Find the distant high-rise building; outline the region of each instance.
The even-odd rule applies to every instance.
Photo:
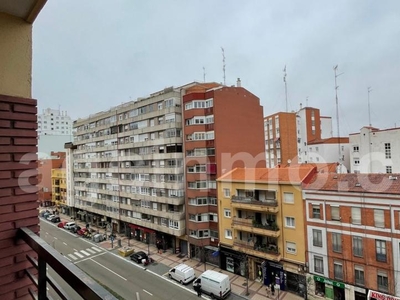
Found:
[[[70,116],[64,111],[47,108],[48,109],[43,110],[43,114],[38,114],[38,130],[37,128],[38,136],[38,155],[39,159],[47,159],[51,156],[51,152],[57,152],[64,151],[64,147],[65,143],[72,142],[73,138],[72,129],[72,120]]]
[[[70,116],[69,117],[66,111],[57,110],[48,108],[44,109],[42,114],[38,114],[38,135],[72,135],[72,120]]]
[[[281,112],[273,114],[264,118],[265,143],[267,167],[274,167],[278,165],[310,163],[338,163],[342,168],[337,172],[346,172],[349,167],[349,141],[347,137],[334,137],[332,127],[332,117],[320,116],[320,109],[309,107],[300,107],[300,110],[296,112]]]

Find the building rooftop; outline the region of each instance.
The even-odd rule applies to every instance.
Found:
[[[345,174],[323,173],[317,173],[307,182],[303,183],[303,189],[308,190],[331,191],[355,192],[370,193],[400,194],[400,174],[363,174],[357,173]]]
[[[341,143],[346,144],[344,143],[349,143],[349,138],[347,137],[331,137],[329,138],[323,139],[319,139],[313,140],[307,143],[309,144],[307,145],[324,144],[336,144]]]
[[[312,165],[298,165],[293,167],[267,168],[236,168],[224,175],[219,178],[218,181],[225,181],[229,182],[233,181],[242,182],[247,182],[272,183],[296,184],[300,184],[317,171],[316,167]]]

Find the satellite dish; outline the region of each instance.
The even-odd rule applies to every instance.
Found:
[[[291,159],[288,159],[287,162],[289,165],[291,163]]]

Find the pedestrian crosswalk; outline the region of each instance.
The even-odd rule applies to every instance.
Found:
[[[83,249],[85,250],[76,251],[67,255],[67,258],[72,261],[75,261],[79,259],[85,258],[98,253],[103,252],[100,248],[96,247],[90,247],[92,248]]]

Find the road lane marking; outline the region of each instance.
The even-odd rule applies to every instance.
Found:
[[[152,294],[146,290],[144,288],[143,291],[151,296],[153,296],[153,294]]]
[[[63,242],[63,244],[67,246],[67,243]]]
[[[81,260],[74,263],[75,264],[79,264],[77,263],[83,262],[90,259],[106,254],[108,252],[103,252],[101,253],[100,253],[91,257],[85,258]]]
[[[78,250],[74,248],[75,249],[73,249],[76,253]]]
[[[57,240],[57,237],[54,237],[55,240]]]
[[[79,257],[79,258],[83,258],[84,256],[78,252],[76,252],[73,254]]]
[[[86,249],[86,250],[93,254],[95,254],[97,253],[93,250],[89,248]]]
[[[81,250],[80,252],[87,256],[90,256],[91,254],[85,251],[86,250]]]
[[[128,280],[115,272],[99,263],[91,258],[89,259],[94,262],[100,266],[104,268],[115,275],[126,281]]]
[[[73,259],[73,260],[77,260],[77,256],[76,258],[73,254],[69,254],[67,255]]]
[[[102,252],[102,250],[96,247],[93,247],[91,248],[98,252]]]

